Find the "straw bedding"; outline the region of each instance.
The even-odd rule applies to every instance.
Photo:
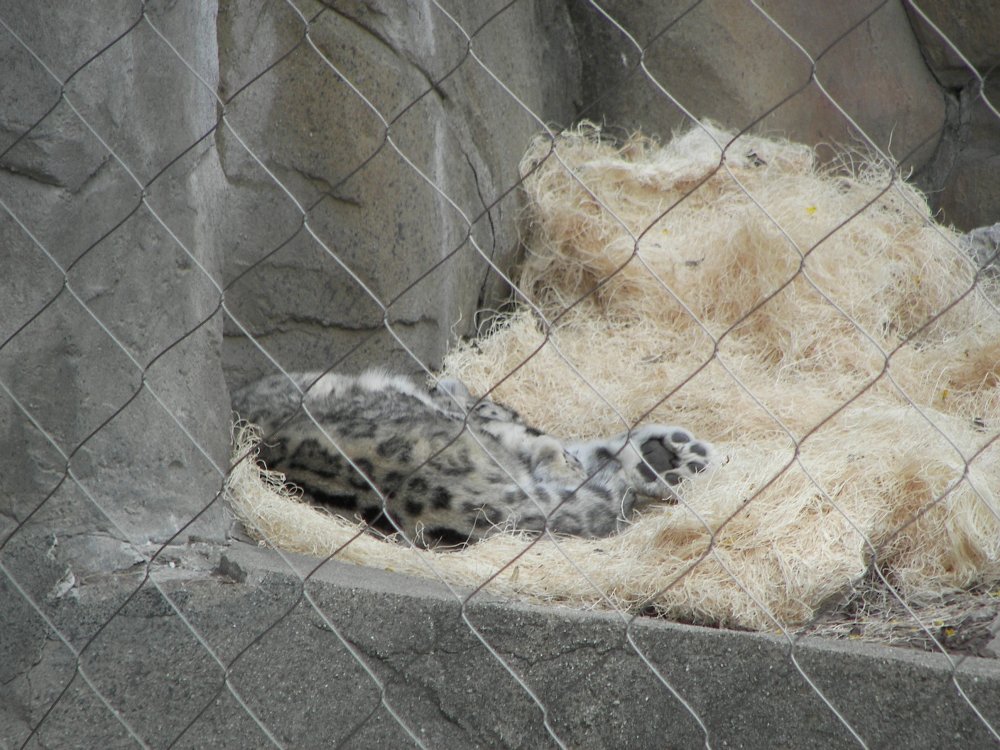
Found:
[[[458,553],[416,550],[359,532],[359,526],[304,505],[252,461],[241,462],[230,476],[229,493],[235,513],[255,536],[281,548],[440,579],[528,600],[658,612],[688,621],[768,630],[805,624],[823,604],[850,591],[877,560],[878,578],[915,605],[944,593],[1000,581],[1000,318],[996,291],[962,251],[953,232],[933,222],[922,196],[884,165],[859,159],[819,167],[810,148],[782,141],[743,136],[721,151],[733,136],[710,126],[696,128],[662,145],[639,136],[614,144],[585,124],[555,139],[538,138],[523,159],[525,260],[518,274],[521,306],[482,337],[450,353],[445,372],[517,409],[529,422],[558,436],[586,438],[618,432],[639,421],[678,424],[717,444],[725,458],[719,469],[687,486],[682,503],[648,508],[630,528],[609,540],[539,539],[505,532]],[[241,430],[235,444],[240,455],[253,446],[253,430]]]

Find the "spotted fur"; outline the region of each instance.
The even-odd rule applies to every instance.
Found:
[[[361,518],[373,528],[388,534],[399,532],[421,546],[458,545],[478,540],[503,527],[600,538],[613,533],[627,523],[637,505],[655,500],[676,501],[675,486],[712,464],[713,448],[679,427],[646,425],[608,439],[585,442],[562,442],[525,424],[514,411],[487,398],[474,398],[460,381],[445,378],[427,389],[404,377],[371,370],[359,376],[312,373],[270,376],[233,394],[236,414],[259,425],[264,433],[260,459],[300,487],[308,500],[345,516]]]

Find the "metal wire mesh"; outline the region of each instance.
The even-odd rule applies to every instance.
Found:
[[[48,59],[39,38],[67,25],[0,8],[0,25],[22,75],[37,77],[38,100],[24,103],[17,132],[8,134],[1,158],[21,165],[0,195],[18,299],[28,300],[3,326],[1,382],[11,440],[23,441],[35,465],[4,468],[33,478],[9,489],[19,502],[4,516],[0,555],[7,623],[32,622],[50,638],[45,654],[6,656],[11,673],[23,658],[46,663],[54,676],[28,706],[8,714],[2,741],[20,747],[72,745],[72,737],[48,734],[52,726],[89,726],[111,746],[202,746],[227,740],[203,734],[210,725],[252,736],[262,747],[327,743],[304,727],[289,727],[268,700],[268,645],[300,637],[293,626],[302,617],[330,636],[324,647],[343,655],[324,684],[309,670],[326,665],[328,654],[302,643],[302,701],[317,712],[344,692],[364,694],[368,707],[333,739],[334,744],[460,745],[465,735],[436,734],[407,710],[413,676],[387,670],[357,638],[356,619],[382,615],[361,603],[356,610],[320,585],[328,559],[308,561],[275,549],[276,576],[255,578],[268,625],[246,632],[234,621],[232,638],[202,617],[177,574],[198,567],[220,581],[247,581],[247,572],[217,553],[225,535],[222,504],[229,469],[226,404],[189,403],[195,360],[205,357],[217,374],[211,391],[224,398],[220,342],[224,328],[234,371],[292,371],[312,357],[308,337],[270,344],[257,325],[270,309],[247,297],[247,279],[296,255],[320,281],[361,292],[358,331],[323,367],[335,370],[392,348],[397,363],[431,375],[441,355],[412,332],[425,282],[466,262],[476,269],[474,293],[503,282],[522,306],[534,305],[511,277],[499,244],[501,215],[513,213],[521,178],[512,170],[491,195],[483,192],[488,167],[463,153],[478,190],[479,205],[467,206],[421,141],[428,98],[478,95],[502,98],[532,132],[542,132],[555,144],[558,132],[512,79],[493,39],[525,0],[467,13],[434,0],[399,16],[412,25],[401,37],[436,36],[440,50],[416,87],[376,88],[351,49],[333,46],[330,26],[358,23],[346,10],[291,1],[264,7],[223,9],[239,20],[216,42],[254,49],[246,68],[218,76],[200,37],[157,3],[131,4],[62,60]],[[542,736],[520,737],[510,728],[491,735],[499,745],[576,747],[580,736],[533,665],[498,646],[497,610],[483,592],[536,544],[561,544],[552,534],[540,536],[471,591],[456,589],[428,562],[428,577],[440,579],[477,651],[466,663],[491,674],[512,704],[537,717]],[[447,226],[435,258],[388,284],[372,264],[340,249],[354,240],[364,247],[386,236],[381,226],[368,237],[346,237],[320,208],[332,202],[361,206],[356,181],[364,171],[385,174],[386,189],[418,194]],[[765,102],[739,123],[739,134],[751,132],[777,111],[809,94],[837,113],[866,151],[888,164],[908,164],[914,153],[888,155],[826,86],[822,66],[838,45],[893,3],[873,3],[817,50],[780,25],[766,3],[747,2],[738,9],[770,29],[806,74],[772,102]],[[705,695],[695,695],[656,651],[640,612],[624,612],[607,600],[612,617],[600,622],[627,651],[634,677],[687,716],[672,743],[713,745],[726,732],[704,716]],[[49,180],[42,166],[32,175],[30,152],[52,132],[69,132],[95,164],[89,174],[51,178],[52,183],[106,180],[96,199],[117,207],[105,226],[76,225],[72,211],[37,213],[23,179]],[[697,126],[700,121],[650,64],[660,41],[695,16],[697,1],[643,35],[598,3],[578,3],[572,11],[625,42],[626,78]],[[806,687],[802,703],[840,744],[879,744],[858,727],[803,647],[803,633],[776,621],[775,668]],[[350,102],[350,117],[325,134],[260,129],[257,113],[286,103],[267,101],[260,82],[288,67],[313,76],[291,92],[306,107],[335,88]],[[225,218],[227,203],[183,206],[186,175],[208,158],[221,158],[232,175],[267,186],[252,197],[272,220],[266,236],[245,236]],[[995,714],[965,672],[967,657],[949,652],[943,629],[909,606],[877,563],[870,571],[905,619],[941,655],[974,736],[1000,741]],[[366,157],[334,166],[335,179],[277,165],[266,156],[267,140],[290,138],[308,159],[337,161],[321,154],[352,127],[367,141]],[[49,554],[88,532],[123,542],[111,548],[84,547],[78,554],[106,554],[115,573],[77,581],[70,567],[32,563],[24,550],[47,542]],[[163,273],[162,287],[148,286],[153,317],[137,329],[101,300],[134,278]],[[61,393],[60,375],[75,370],[115,385],[85,420],[58,422],[39,394],[71,413],[87,392]],[[166,90],[102,89],[108,75],[144,56],[155,61],[145,85],[155,88],[157,65],[183,82]],[[178,97],[159,143],[129,131],[129,112],[143,108],[143,96]],[[122,447],[145,433],[179,478],[142,482],[119,466],[149,460],[139,449]],[[864,337],[869,334],[810,278],[804,261],[815,247],[800,247],[746,188],[746,195],[800,256],[797,272]],[[985,77],[914,2],[909,4],[978,81],[978,102],[1000,122]],[[136,660],[163,679],[145,695],[124,694],[113,674]],[[117,633],[151,607],[148,653],[123,655]],[[195,504],[161,513],[153,530],[130,507],[151,508],[193,491]],[[886,366],[840,407],[844,409],[880,381],[891,381],[891,352],[872,339]],[[68,331],[65,343],[32,355],[38,331]],[[73,610],[82,584],[101,591],[100,608]],[[268,37],[252,24],[255,12],[275,15],[280,36]],[[213,222],[232,235],[226,248],[202,246]],[[797,464],[803,440],[769,412],[796,447],[783,471]],[[705,363],[723,364],[718,348],[739,322],[713,340]],[[539,348],[558,345],[547,336],[554,323],[536,306],[545,336]],[[730,143],[719,142],[719,170],[740,181],[725,161]],[[927,327],[976,290],[975,286],[922,324]],[[898,167],[866,209],[904,177]],[[659,222],[699,188],[704,179],[651,223]],[[660,399],[665,400],[699,374],[699,367]],[[61,520],[75,513],[81,518],[59,534]],[[580,106],[581,113],[601,111],[599,99]],[[367,221],[392,226],[394,217],[371,215]],[[554,145],[548,157],[572,171]],[[277,289],[270,301],[296,295],[294,290]],[[832,230],[845,232],[860,210]],[[74,346],[74,325],[89,331]],[[476,124],[503,133],[504,122]],[[309,335],[320,315],[301,324]],[[664,295],[684,302],[661,280]],[[321,149],[300,142],[315,134]],[[781,292],[776,288],[746,318]],[[417,69],[426,61],[406,50]],[[19,279],[19,263],[34,270]],[[615,212],[592,194],[601,211]],[[948,435],[926,417],[927,428]],[[106,103],[125,97],[121,110]],[[595,668],[581,656],[579,670]]]

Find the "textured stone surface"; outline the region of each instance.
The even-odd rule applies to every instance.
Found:
[[[951,89],[966,87],[975,75],[985,76],[1000,63],[1000,47],[997,43],[997,31],[1000,27],[1000,5],[992,0],[912,0],[904,4],[929,66],[942,85]]]
[[[997,30],[1000,26],[1000,5],[990,0],[959,0],[955,2],[920,0],[906,4],[913,27],[930,70],[943,87],[949,99],[948,122],[943,139],[927,174],[921,175],[921,185],[929,192],[933,207],[941,211],[942,220],[964,230],[995,222],[1000,216],[1000,82],[996,68],[1000,63],[1000,47],[997,43]]]
[[[5,275],[0,284],[0,552],[3,619],[0,670],[4,684],[24,684],[26,669],[42,660],[28,681],[31,694],[54,700],[69,685],[59,709],[110,742],[121,734],[118,722],[106,723],[86,688],[75,700],[82,679],[61,662],[49,670],[47,656],[65,647],[48,640],[46,617],[66,631],[98,628],[114,611],[108,608],[100,620],[59,621],[78,587],[95,575],[131,568],[156,550],[156,542],[200,536],[222,540],[227,528],[218,494],[227,460],[228,399],[220,367],[221,321],[213,275],[219,275],[221,259],[209,243],[199,210],[222,183],[217,161],[205,145],[180,155],[215,123],[213,101],[146,22],[129,29],[139,18],[137,4],[115,8],[103,19],[66,3],[61,12],[31,2],[5,5],[2,17],[65,84],[65,99],[38,60],[4,31],[0,65],[21,75],[5,76],[0,111],[3,154],[0,158],[0,250]],[[150,5],[148,18],[166,29],[184,29],[176,44],[206,76],[215,67],[210,5]],[[6,746],[10,724],[19,721],[16,704],[0,697],[0,721]]]
[[[975,228],[984,221],[992,221],[1000,216],[1000,149],[992,147],[972,147],[964,148],[956,161],[943,186],[943,192],[932,201],[936,207],[941,209],[943,220],[961,229]]]
[[[449,9],[462,28],[433,6],[376,2],[319,4],[301,3],[309,28],[284,4],[224,5],[219,17],[223,95],[230,98],[218,142],[231,189],[217,240],[227,255],[227,320],[226,364],[233,384],[274,369],[236,322],[286,368],[327,367],[356,371],[376,361],[407,370],[438,366],[449,342],[474,330],[477,309],[495,307],[508,292],[486,259],[507,270],[518,246],[515,227],[517,162],[530,137],[549,120],[571,121],[578,74],[566,11],[546,3],[456,5]],[[504,82],[502,87],[483,64]]]
[[[221,333],[220,294],[215,285],[221,264],[196,206],[209,200],[222,177],[209,142],[186,152],[216,121],[213,98],[139,14],[139,6],[126,3],[97,19],[67,3],[64,14],[28,1],[4,7],[4,18],[32,52],[5,32],[1,49],[4,69],[20,72],[5,78],[0,125],[5,152],[0,160],[0,235],[6,279],[0,297],[0,428],[5,448],[0,454],[0,538],[6,566],[31,573],[42,556],[57,563],[55,573],[124,567],[136,562],[135,545],[198,533],[221,539],[226,531],[219,502],[194,521],[219,491],[227,458],[228,399],[219,365]],[[162,7],[153,2],[147,19],[165,30],[183,29],[176,46],[209,76],[215,67],[210,5]],[[64,98],[53,75],[65,81]]]
[[[713,119],[728,127],[778,134],[806,143],[873,144],[908,164],[920,167],[932,154],[944,123],[944,98],[924,65],[900,3],[856,0],[839,4],[770,2],[759,3],[761,10],[738,0],[713,0],[695,4],[684,2],[613,2],[601,4],[614,24],[587,2],[570,2],[573,19],[581,33],[580,47],[584,66],[584,115],[667,137],[673,128],[690,124],[689,117]]]
[[[932,207],[940,211],[940,220],[963,230],[970,230],[982,225],[994,223],[1000,216],[1000,118],[997,112],[1000,104],[1000,78],[994,75],[981,84],[977,79],[968,80],[964,86],[948,92],[947,124],[944,135],[930,164],[919,176],[918,183],[928,193]]]
[[[992,736],[957,690],[958,686],[994,726],[1000,718],[994,697],[1000,686],[998,662],[969,658],[956,665],[944,657],[894,649],[804,640],[795,645],[793,662],[786,639],[697,628],[641,619],[628,626],[619,616],[505,604],[480,594],[467,603],[440,585],[346,565],[290,556],[295,574],[275,554],[240,545],[227,550],[205,546],[167,551],[176,569],[161,561],[144,584],[141,575],[119,575],[92,582],[64,599],[56,618],[72,643],[83,651],[78,666],[139,738],[155,747],[270,746],[265,731],[286,747],[408,747],[420,742],[434,748],[556,747],[556,737],[569,748],[701,747],[707,738],[713,747],[852,747],[856,742],[831,705],[870,747],[988,747]],[[70,682],[76,661],[66,646],[48,638],[31,612],[17,612],[17,596],[0,587],[0,621],[11,649],[33,663],[32,670],[0,686],[0,742],[20,745],[65,684],[70,688],[37,729],[32,747],[132,746],[130,736],[79,675]],[[121,606],[110,625],[98,632],[95,627]],[[122,606],[122,592],[137,592]],[[7,616],[21,614],[9,630]]]

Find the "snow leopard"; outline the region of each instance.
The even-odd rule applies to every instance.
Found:
[[[233,393],[233,407],[238,417],[258,425],[263,432],[259,460],[300,489],[305,500],[342,516],[361,519],[374,532],[403,538],[420,547],[462,547],[503,529],[597,538],[612,535],[629,524],[635,510],[653,501],[677,502],[678,485],[712,466],[716,452],[710,443],[694,438],[688,429],[662,425],[639,426],[610,438],[587,441],[562,441],[526,424],[514,410],[487,397],[475,397],[461,381],[444,377],[424,386],[409,377],[373,370],[357,375],[315,372],[268,376]]]

